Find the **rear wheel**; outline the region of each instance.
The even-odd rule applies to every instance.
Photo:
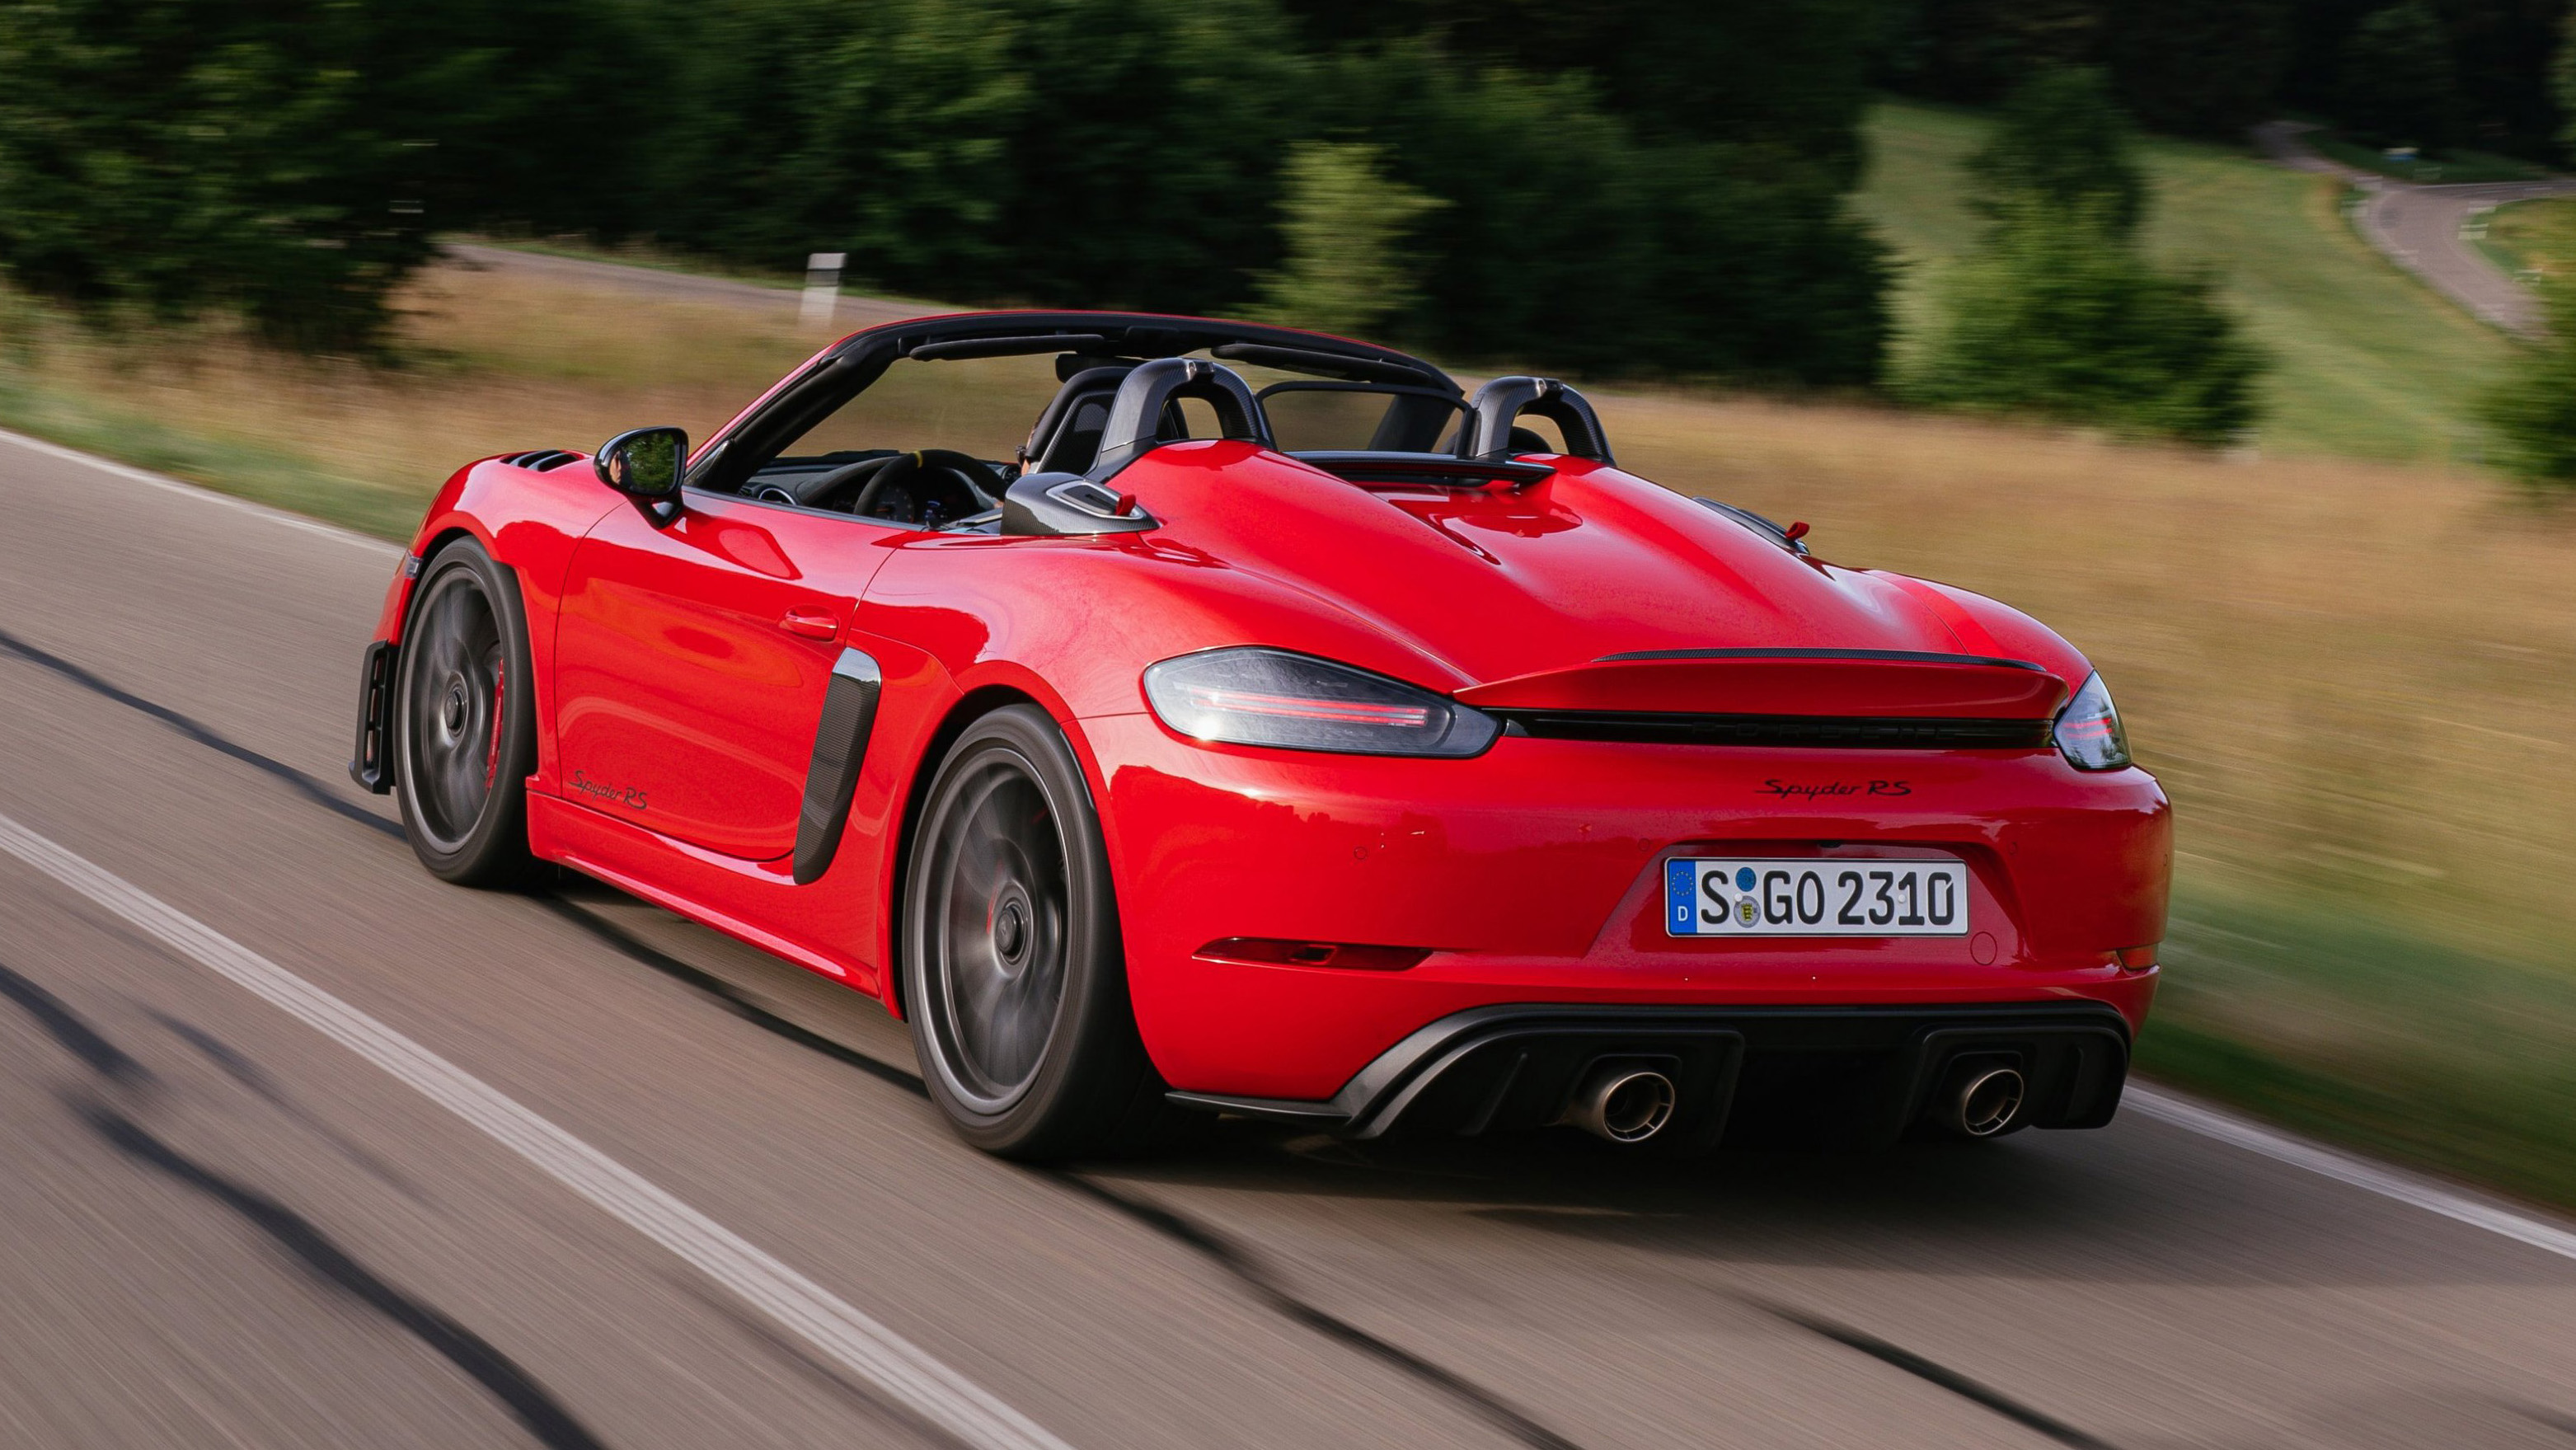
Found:
[[[986,1150],[1021,1158],[1069,1157],[1132,1145],[1162,1115],[1161,1089],[1135,1033],[1106,858],[1087,786],[1068,744],[1044,711],[1025,705],[996,710],[971,724],[943,761],[924,810],[905,885],[905,1000],[912,1034],[930,1093],[963,1137]]]
[[[512,885],[527,878],[535,864],[527,849],[524,781],[534,766],[534,730],[525,627],[514,578],[471,539],[441,549],[425,569],[413,603],[401,650],[395,708],[397,795],[408,837],[421,861],[439,878],[464,885]]]

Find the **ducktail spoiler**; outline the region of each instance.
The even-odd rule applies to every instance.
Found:
[[[2070,695],[2067,683],[2037,663],[2002,658],[1892,650],[1828,649],[1714,649],[1650,651],[1610,655],[1594,662],[1487,683],[1457,692],[1458,701],[1482,709],[1644,713],[2004,719],[2052,719]]]

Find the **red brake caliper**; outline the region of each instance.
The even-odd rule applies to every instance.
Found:
[[[492,708],[493,723],[490,742],[487,749],[486,772],[487,791],[496,780],[503,725],[506,682],[506,666],[497,668]]]

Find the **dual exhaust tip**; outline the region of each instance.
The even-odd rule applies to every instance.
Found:
[[[2018,1067],[1989,1061],[1964,1063],[1952,1071],[1933,1109],[1936,1122],[1952,1134],[1972,1139],[1993,1137],[2014,1125],[2027,1095],[2027,1081]]]
[[[1636,1065],[1603,1064],[1595,1067],[1578,1088],[1561,1121],[1580,1127],[1610,1142],[1625,1145],[1640,1145],[1661,1133],[1672,1120],[1678,1097],[1675,1083],[1665,1073]]]
[[[1635,1065],[1605,1064],[1595,1067],[1578,1088],[1561,1120],[1613,1143],[1632,1146],[1646,1142],[1664,1131],[1673,1118],[1678,1096],[1673,1080],[1661,1071]],[[2022,1113],[2028,1082],[2019,1067],[1989,1061],[1964,1063],[1951,1073],[1932,1110],[1936,1122],[1949,1132],[1972,1140],[1993,1137],[2012,1127]]]

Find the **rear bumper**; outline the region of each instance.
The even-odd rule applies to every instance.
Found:
[[[1207,747],[1177,739],[1142,714],[1080,721],[1095,764],[1137,1023],[1153,1062],[1172,1088],[1232,1098],[1324,1102],[1413,1033],[1472,1009],[1545,1003],[1628,1009],[1938,1008],[2099,1003],[2138,1030],[2155,989],[2155,970],[2124,971],[2106,954],[2162,939],[2171,826],[2164,795],[2143,771],[2077,773],[2053,752],[1798,750],[1504,739],[1476,760],[1416,761]],[[1970,935],[1944,938],[1672,938],[1664,927],[1665,862],[1687,855],[1814,858],[1836,862],[1935,857],[1966,863]],[[1257,960],[1222,945],[1242,940],[1397,947],[1427,954],[1406,970],[1365,970],[1281,955]]]
[[[2016,1126],[2082,1128],[2104,1126],[2116,1112],[2128,1065],[2130,1034],[2121,1014],[2097,1003],[2053,1003],[2006,1006],[1785,1008],[1523,1004],[1472,1008],[1424,1026],[1372,1061],[1328,1100],[1302,1101],[1175,1091],[1174,1102],[1201,1109],[1298,1123],[1362,1139],[1403,1131],[1473,1135],[1543,1126],[1560,1121],[1580,1080],[1603,1062],[1649,1064],[1671,1076],[1679,1091],[1670,1140],[1685,1147],[1788,1134],[1867,1143],[1893,1141],[1923,1117],[1935,1091],[1962,1058],[2011,1064],[2030,1086]]]

